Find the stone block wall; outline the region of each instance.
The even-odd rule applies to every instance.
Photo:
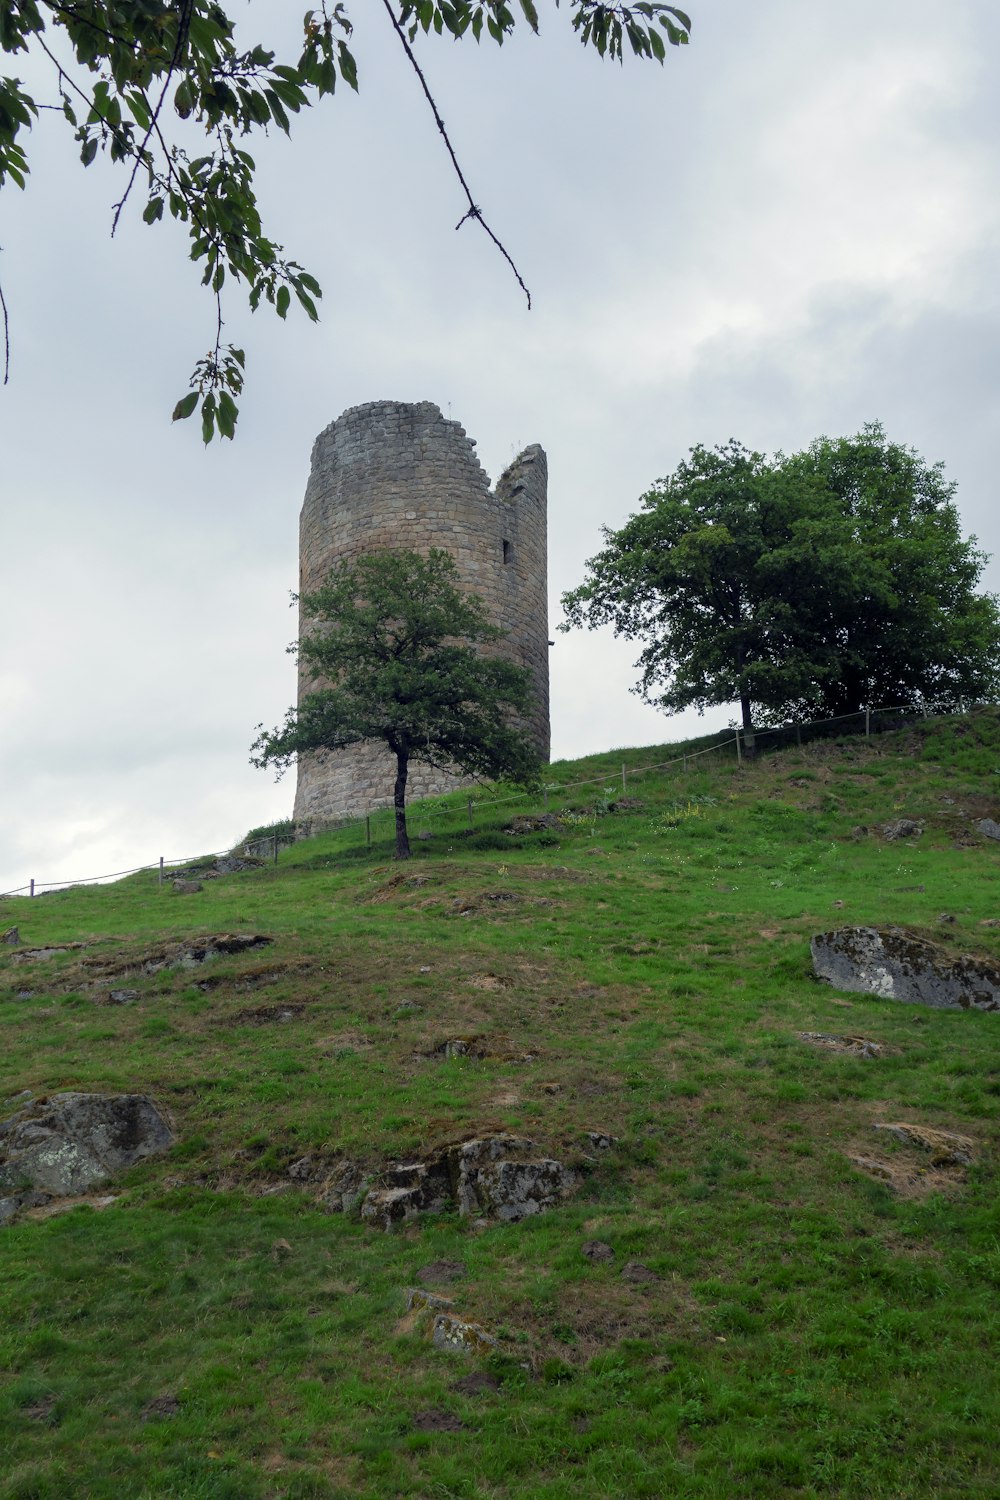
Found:
[[[462,425],[445,418],[436,404],[380,401],[349,409],[320,434],[314,445],[311,470],[300,519],[300,592],[310,592],[323,582],[333,567],[380,548],[410,549],[425,554],[433,547],[449,550],[458,565],[460,583],[483,598],[490,617],[509,637],[498,647],[532,672],[535,702],[528,727],[543,760],[549,755],[547,592],[547,468],[545,452],[536,444],[522,451],[493,488]],[[384,745],[367,742],[344,751],[311,753],[300,759],[294,813],[296,821],[316,826],[391,803],[396,763]],[[465,782],[414,762],[410,769],[408,796],[417,797],[454,789]],[[311,684],[302,676],[299,698]]]

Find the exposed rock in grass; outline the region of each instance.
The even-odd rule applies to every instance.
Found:
[[[473,1035],[450,1038],[442,1042],[434,1049],[436,1054],[449,1058],[469,1056],[476,1059],[498,1061],[510,1063],[526,1063],[535,1059],[537,1052],[518,1048],[509,1037],[491,1038]]]
[[[344,1160],[336,1166],[323,1184],[317,1198],[318,1204],[329,1212],[339,1212],[350,1213],[364,1197],[368,1190],[371,1180],[370,1176],[359,1163]]]
[[[152,1101],[144,1095],[104,1095],[66,1092],[28,1104],[0,1126],[0,1193],[16,1196],[32,1190],[60,1197],[83,1193],[107,1180],[112,1174],[150,1156],[164,1153],[174,1142],[174,1134]]]
[[[51,1201],[50,1195],[43,1192],[29,1191],[0,1197],[0,1226],[10,1222],[20,1211],[45,1205]]]
[[[439,1314],[435,1319],[432,1336],[434,1346],[444,1352],[463,1355],[487,1355],[493,1353],[498,1347],[496,1338],[478,1324],[464,1321],[448,1314]]]
[[[17,926],[11,926],[0,935],[0,943],[15,946],[20,944],[19,930]]]
[[[371,1188],[364,1200],[361,1210],[362,1220],[373,1227],[387,1230],[397,1223],[415,1218],[424,1213],[441,1211],[449,1205],[451,1194],[446,1165],[441,1161],[427,1163],[419,1162],[394,1164],[385,1173],[379,1186]]]
[[[253,1025],[286,1024],[301,1017],[307,1007],[303,1004],[281,1004],[269,1006],[246,1007],[228,1018],[220,1018],[220,1024],[228,1025],[247,1024]]]
[[[585,1136],[593,1149],[603,1151],[612,1149],[618,1143],[618,1137],[602,1131],[588,1131]]]
[[[882,1044],[861,1036],[828,1034],[812,1032],[799,1032],[800,1038],[810,1044],[838,1052],[871,1059],[881,1057],[885,1050]]]
[[[561,828],[563,824],[559,817],[551,813],[544,813],[535,815],[519,815],[512,818],[507,826],[502,830],[505,834],[516,835],[551,829]]]
[[[140,991],[130,988],[116,988],[109,991],[106,999],[103,1003],[110,1005],[127,1005],[137,1002],[140,997]]]
[[[977,826],[980,833],[991,839],[1000,840],[1000,823],[991,818],[984,818],[978,822]]]
[[[202,881],[190,879],[175,879],[172,883],[172,889],[175,894],[192,894],[200,892],[204,889]]]
[[[411,1312],[434,1311],[434,1312],[450,1310],[454,1307],[453,1299],[430,1293],[421,1288],[408,1288],[406,1294],[406,1311]]]
[[[913,1145],[929,1153],[935,1166],[949,1165],[970,1166],[975,1159],[976,1143],[972,1138],[955,1132],[901,1122],[878,1122],[872,1127],[877,1131],[886,1132],[904,1145]]]
[[[80,950],[88,946],[82,942],[73,942],[67,944],[23,949],[12,955],[13,961],[21,963],[43,961],[64,953]]]
[[[923,826],[915,820],[906,818],[901,818],[889,822],[882,827],[882,836],[887,841],[895,841],[908,838],[916,838],[922,836]]]
[[[988,957],[954,956],[926,940],[915,938],[901,929],[853,927],[815,936],[810,943],[815,974],[843,990],[867,993],[912,1004],[922,1004],[937,1008],[956,1008],[995,1011],[1000,1009],[1000,964]]]
[[[25,1217],[34,1220],[45,1219],[83,1207],[99,1212],[111,1206],[118,1201],[118,1195],[81,1194],[66,1198],[51,1199],[47,1194],[36,1195],[46,1201],[25,1206]]]
[[[393,1163],[380,1174],[366,1177],[359,1166],[344,1162],[320,1189],[319,1202],[330,1211],[347,1211],[363,1197],[360,1216],[366,1224],[385,1230],[423,1215],[455,1207],[460,1215],[488,1221],[514,1222],[550,1208],[565,1197],[577,1183],[577,1173],[557,1160],[533,1156],[534,1146],[530,1140],[501,1133],[448,1146],[425,1160]]]

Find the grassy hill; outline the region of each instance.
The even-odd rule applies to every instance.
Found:
[[[975,832],[975,821],[1000,810],[1000,715],[992,711],[875,738],[806,745],[741,767],[719,755],[631,779],[622,806],[619,766],[668,760],[673,746],[553,766],[554,784],[607,775],[607,785],[547,793],[558,826],[507,834],[510,819],[542,804],[477,805],[471,831],[463,795],[414,817],[416,858],[396,866],[384,824],[369,849],[357,827],[303,842],[260,869],[218,878],[183,896],[149,876],[0,904],[0,929],[16,922],[23,945],[84,944],[33,963],[0,949],[0,1102],[63,1090],[148,1092],[175,1122],[177,1146],[110,1185],[111,1206],[37,1211],[0,1230],[0,1492],[17,1500],[304,1497],[571,1497],[996,1496],[1000,1491],[996,1357],[1000,1247],[994,1131],[1000,1110],[1000,1015],[938,1011],[834,991],[811,978],[808,938],[843,923],[900,923],[957,951],[1000,956],[1000,846]],[[447,1212],[384,1233],[319,1205],[323,1181],[346,1160],[378,1177],[388,1163],[495,1130],[512,1130],[576,1171],[580,1185],[560,1207],[515,1224],[480,1224]],[[422,1285],[497,1338],[495,1353],[463,1358],[433,1348],[426,1314],[407,1310],[406,1289]],[[958,1131],[977,1142],[972,1168],[945,1163],[872,1130],[893,1120]],[[194,937],[223,933],[267,936],[269,944],[188,969],[142,967]],[[925,825],[921,839],[887,842],[877,830],[902,815]],[[133,1004],[106,1004],[116,984],[139,991]],[[614,1252],[602,1261],[583,1253],[596,1240]]]

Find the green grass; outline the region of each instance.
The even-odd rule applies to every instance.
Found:
[[[810,978],[808,937],[840,923],[902,923],[958,951],[999,953],[1000,851],[971,830],[1000,807],[1000,718],[987,713],[875,738],[810,744],[739,767],[719,753],[666,772],[630,773],[625,811],[607,811],[621,793],[621,760],[635,768],[674,758],[677,746],[621,752],[552,767],[547,809],[570,814],[561,828],[508,835],[507,820],[542,803],[476,799],[471,830],[465,793],[413,810],[414,860],[395,865],[386,820],[339,830],[294,846],[272,864],[177,895],[148,876],[0,904],[0,928],[16,922],[26,945],[82,941],[91,946],[30,965],[0,958],[0,1099],[70,1089],[148,1091],[175,1119],[179,1144],[116,1182],[114,1205],[18,1222],[0,1234],[0,1495],[23,1500],[105,1497],[574,1497],[992,1496],[1000,1493],[995,1362],[1000,1249],[994,1144],[1000,1108],[1000,1018],[840,995]],[[387,1236],[316,1206],[316,1186],[289,1178],[288,1165],[310,1155],[316,1173],[345,1157],[378,1166],[460,1135],[498,1126],[524,1132],[581,1170],[582,1187],[563,1207],[520,1225],[478,1229],[450,1214]],[[433,1351],[424,1322],[405,1316],[404,1289],[434,1259],[460,1261],[466,1275],[443,1292],[499,1338],[494,1389],[471,1395],[456,1384],[476,1366]],[[928,1172],[912,1194],[897,1194],[850,1163],[855,1152],[904,1163],[913,1153],[875,1138],[872,1123],[899,1118],[973,1135],[980,1150],[966,1181]],[[165,943],[217,932],[263,932],[273,944],[196,969],[114,979],[112,969]],[[801,1031],[866,1035],[885,1049],[875,1060],[806,1045]],[[862,832],[904,815],[926,824],[920,841],[891,843]],[[485,1056],[443,1057],[443,1042],[472,1036]],[[141,991],[130,1007],[98,1003],[116,983]],[[642,1285],[621,1279],[626,1262],[642,1261],[659,1279]],[[581,1255],[590,1238],[614,1246],[610,1265]],[[619,1137],[613,1151],[592,1152],[589,1130]]]

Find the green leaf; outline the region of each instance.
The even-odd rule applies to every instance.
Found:
[[[149,201],[143,213],[142,218],[145,223],[150,224],[162,218],[164,203],[163,197],[153,197]]]
[[[214,395],[210,394],[203,401],[201,411],[203,441],[206,445],[211,442],[214,435],[216,408],[216,401]]]
[[[81,151],[81,160],[84,166],[89,166],[94,160],[97,153],[99,142],[97,137],[92,137],[84,142]]]
[[[278,289],[275,301],[276,310],[280,318],[285,319],[290,303],[290,292],[288,287],[284,285]]]
[[[172,421],[182,420],[190,417],[194,411],[198,400],[198,391],[192,391],[183,397],[175,406],[172,416]]]
[[[219,431],[222,436],[231,440],[234,436],[236,423],[238,418],[238,408],[230,395],[226,392],[220,392],[217,417]]]

